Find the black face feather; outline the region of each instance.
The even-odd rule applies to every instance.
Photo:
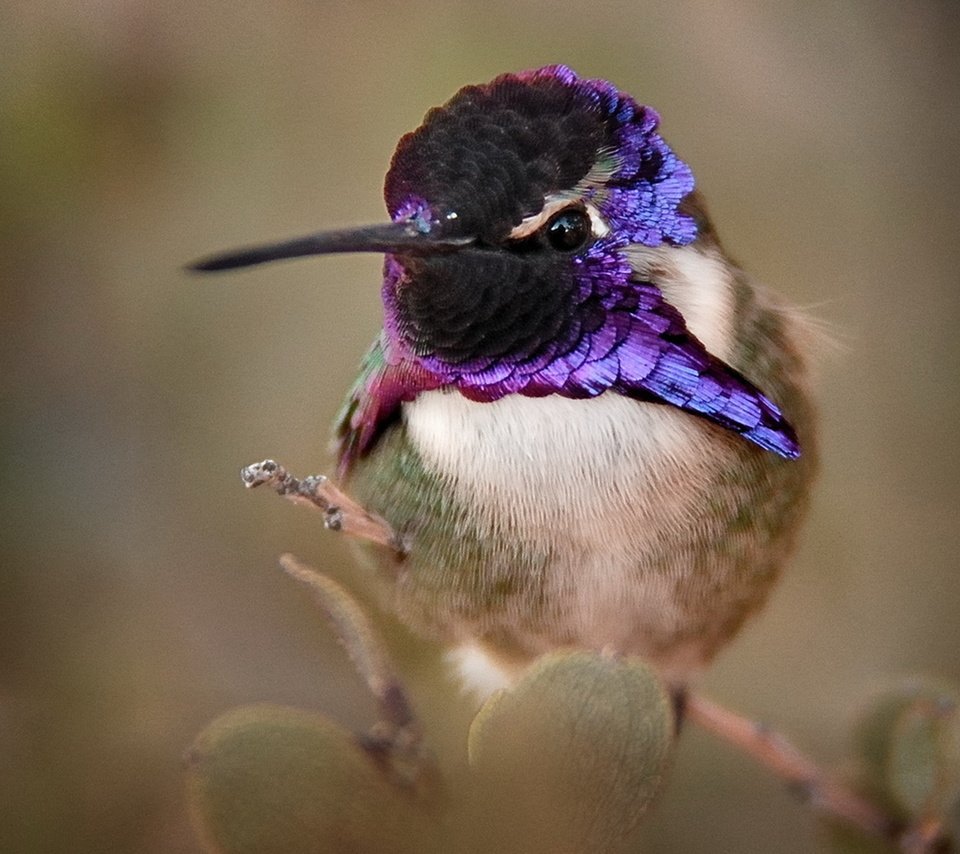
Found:
[[[537,258],[505,252],[470,250],[448,256],[403,260],[409,283],[403,288],[403,312],[412,346],[423,355],[434,355],[453,365],[503,358],[532,358],[546,345],[566,341],[571,337],[569,326],[578,319],[570,311],[578,286],[567,258],[549,250],[539,253]]]

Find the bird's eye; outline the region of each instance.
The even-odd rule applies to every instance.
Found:
[[[591,235],[591,222],[585,211],[577,208],[568,208],[557,213],[549,220],[544,228],[547,240],[552,248],[559,251],[572,252],[582,247]]]

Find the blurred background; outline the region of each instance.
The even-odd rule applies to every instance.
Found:
[[[960,46],[957,6],[946,0],[763,2],[688,0],[534,4],[530,2],[262,2],[2,1],[0,5],[0,512],[0,851],[198,852],[182,798],[181,754],[204,724],[231,707],[263,699],[320,710],[356,730],[370,725],[373,705],[306,595],[276,569],[276,555],[289,549],[348,584],[354,570],[344,542],[323,531],[316,516],[239,484],[239,466],[272,455],[300,474],[328,470],[327,427],[380,320],[378,258],[345,256],[267,267],[216,279],[191,278],[181,265],[212,250],[383,218],[380,185],[396,140],[463,84],[556,61],[610,80],[662,112],[664,136],[693,166],[726,246],[751,272],[824,320],[839,345],[822,359],[823,472],[802,547],[767,609],[720,659],[706,686],[719,701],[774,723],[827,763],[843,757],[849,724],[863,695],[888,678],[920,670],[960,680],[960,456],[956,434],[960,415],[960,217]],[[649,852],[807,852],[817,846],[814,821],[776,781],[727,748],[692,730],[684,736],[670,784],[649,824]],[[438,744],[459,745],[471,708],[437,666],[435,652],[383,617],[381,623]]]

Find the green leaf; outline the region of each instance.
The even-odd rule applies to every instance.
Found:
[[[225,854],[365,854],[403,854],[435,850],[436,821],[431,805],[388,777],[384,767],[342,727],[320,716],[282,707],[264,705],[234,710],[214,722],[200,735],[187,755],[189,800],[194,821],[207,849]]]
[[[913,680],[880,695],[859,723],[856,733],[858,753],[864,770],[865,783],[905,818],[943,816],[955,807],[960,797],[960,714],[958,710],[959,691],[952,686],[930,680]]]
[[[476,851],[557,852],[635,852],[641,818],[663,782],[674,738],[673,712],[668,696],[651,670],[638,660],[616,660],[588,652],[550,654],[539,661],[514,689],[493,696],[474,719],[469,738],[469,756],[475,780],[473,839]]]

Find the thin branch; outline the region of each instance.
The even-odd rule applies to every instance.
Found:
[[[316,508],[323,512],[325,525],[329,530],[338,531],[392,549],[398,559],[404,558],[410,545],[404,536],[392,528],[386,520],[368,511],[343,492],[324,475],[312,475],[300,480],[275,461],[270,459],[241,468],[241,477],[248,489],[267,484],[271,485],[278,494],[295,503]]]
[[[901,821],[870,800],[862,796],[825,771],[783,737],[766,726],[718,705],[700,695],[691,693],[686,698],[684,708],[686,717],[707,731],[735,746],[766,767],[798,791],[813,808],[833,818],[852,825],[869,835],[885,839],[896,845],[903,854],[928,854],[941,849],[943,828],[940,822],[933,820],[923,821],[905,828]]]
[[[686,699],[685,712],[689,719],[704,729],[739,748],[797,789],[813,808],[849,823],[874,836],[895,839],[901,828],[898,822],[877,806],[849,789],[831,777],[780,735],[763,725],[722,707],[699,695],[691,693]]]

